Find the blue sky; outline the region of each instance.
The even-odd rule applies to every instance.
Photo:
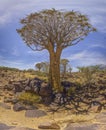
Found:
[[[60,9],[80,11],[81,13],[86,14],[89,18],[92,25],[97,28],[98,31],[94,33],[89,34],[85,39],[78,44],[74,46],[64,49],[61,58],[66,58],[71,61],[69,62],[75,71],[77,66],[84,66],[100,64],[104,64],[106,65],[106,17],[106,0],[20,0],[22,1],[14,0],[2,0],[4,1],[0,1],[0,65],[2,66],[6,66],[18,68],[23,69],[34,68],[34,65],[38,62],[47,61],[49,60],[49,56],[46,50],[42,51],[37,51],[35,52],[28,48],[22,40],[18,33],[17,35],[16,29],[21,27],[20,23],[20,19],[33,12],[40,11],[43,9],[52,9],[50,8]]]

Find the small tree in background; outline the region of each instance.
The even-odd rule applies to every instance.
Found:
[[[43,66],[42,68],[43,72],[47,73],[45,74],[49,73],[49,64],[50,66],[49,62],[42,62],[42,66]]]
[[[39,71],[40,72],[43,66],[42,63],[37,63],[35,66]]]
[[[63,78],[64,78],[66,74],[67,66],[69,62],[69,60],[67,59],[61,59],[60,62],[62,69]]]
[[[70,64],[68,66],[68,71],[71,75],[72,71],[72,68]]]
[[[81,14],[80,12],[70,11],[61,11],[53,9],[49,9],[38,12],[32,13],[31,13],[21,20],[21,24],[23,25],[21,29],[17,29],[17,31],[21,36],[26,44],[27,45],[33,50],[36,51],[36,50],[40,51],[45,49],[48,50],[49,55],[50,59],[49,77],[49,81],[52,88],[58,89],[58,91],[61,91],[60,78],[60,59],[62,51],[67,47],[75,45],[85,38],[90,32],[95,31],[95,28],[93,28],[88,19],[86,15]]]
[[[88,84],[90,87],[91,82],[93,79],[93,74],[94,74],[99,71],[100,66],[98,65],[96,65],[94,66],[80,67],[76,67],[78,68],[80,73],[82,73],[82,74],[85,84]]]

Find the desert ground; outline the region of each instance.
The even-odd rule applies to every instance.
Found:
[[[100,101],[101,104],[103,104],[103,108],[99,111],[98,110],[98,105],[92,106],[87,113],[78,113],[75,111],[70,109],[66,109],[63,107],[59,107],[61,108],[57,111],[50,110],[51,107],[49,105],[45,105],[41,103],[38,103],[38,102],[34,104],[37,108],[37,110],[40,110],[46,113],[45,115],[37,116],[36,118],[36,115],[31,117],[26,116],[26,111],[28,110],[21,109],[23,110],[15,111],[17,110],[13,108],[15,104],[6,99],[12,99],[16,96],[13,91],[6,88],[8,84],[18,81],[18,82],[23,79],[25,80],[29,78],[32,78],[37,77],[42,78],[45,80],[46,80],[45,76],[39,76],[30,72],[22,72],[14,70],[0,70],[1,71],[0,74],[0,130],[29,130],[32,128],[33,130],[48,129],[48,128],[51,129],[70,130],[78,130],[82,129],[91,130],[105,130],[106,128],[106,100],[104,94],[106,91],[106,73],[102,72],[98,73],[95,75],[94,76],[98,86],[100,85],[105,87],[101,91],[103,97],[96,97],[97,101]],[[73,83],[78,82],[82,82],[81,75],[77,73],[72,73],[71,76],[64,80],[72,81]],[[4,126],[3,126],[4,124],[8,126],[6,129]],[[38,127],[40,126],[44,126],[42,128]],[[53,108],[55,107],[52,104]],[[11,127],[10,129],[9,127],[10,125]]]

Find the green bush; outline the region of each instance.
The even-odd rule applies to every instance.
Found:
[[[76,89],[75,87],[70,87],[68,91],[68,96],[69,96],[75,93]]]
[[[18,100],[23,102],[27,104],[27,103],[30,104],[38,103],[40,100],[40,96],[37,95],[33,93],[27,92],[23,92],[25,93],[21,93],[18,97]]]

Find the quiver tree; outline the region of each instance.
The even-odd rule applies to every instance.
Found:
[[[89,84],[87,85],[90,86],[92,81],[94,80],[93,77],[94,74],[99,70],[99,66],[97,64],[96,66],[92,66],[82,67],[76,67],[78,68],[80,73],[82,74],[84,81],[85,84]]]
[[[39,71],[40,72],[43,66],[42,63],[37,63],[35,66]]]
[[[43,70],[43,72],[48,73],[49,69],[49,62],[42,62]]]
[[[62,71],[63,74],[63,78],[66,74],[67,66],[69,62],[69,60],[67,59],[61,59],[60,62],[63,72]]]
[[[45,10],[38,12],[32,13],[21,20],[21,24],[23,25],[21,29],[17,29],[17,31],[21,36],[26,44],[33,50],[36,51],[40,51],[45,49],[48,50],[50,58],[49,80],[51,86],[54,88],[58,89],[59,92],[60,90],[60,57],[63,49],[64,49],[67,47],[74,45],[78,43],[86,37],[90,32],[95,31],[95,28],[93,28],[88,19],[87,16],[81,14],[81,13],[73,11],[61,11],[53,9],[49,9],[51,10]]]

